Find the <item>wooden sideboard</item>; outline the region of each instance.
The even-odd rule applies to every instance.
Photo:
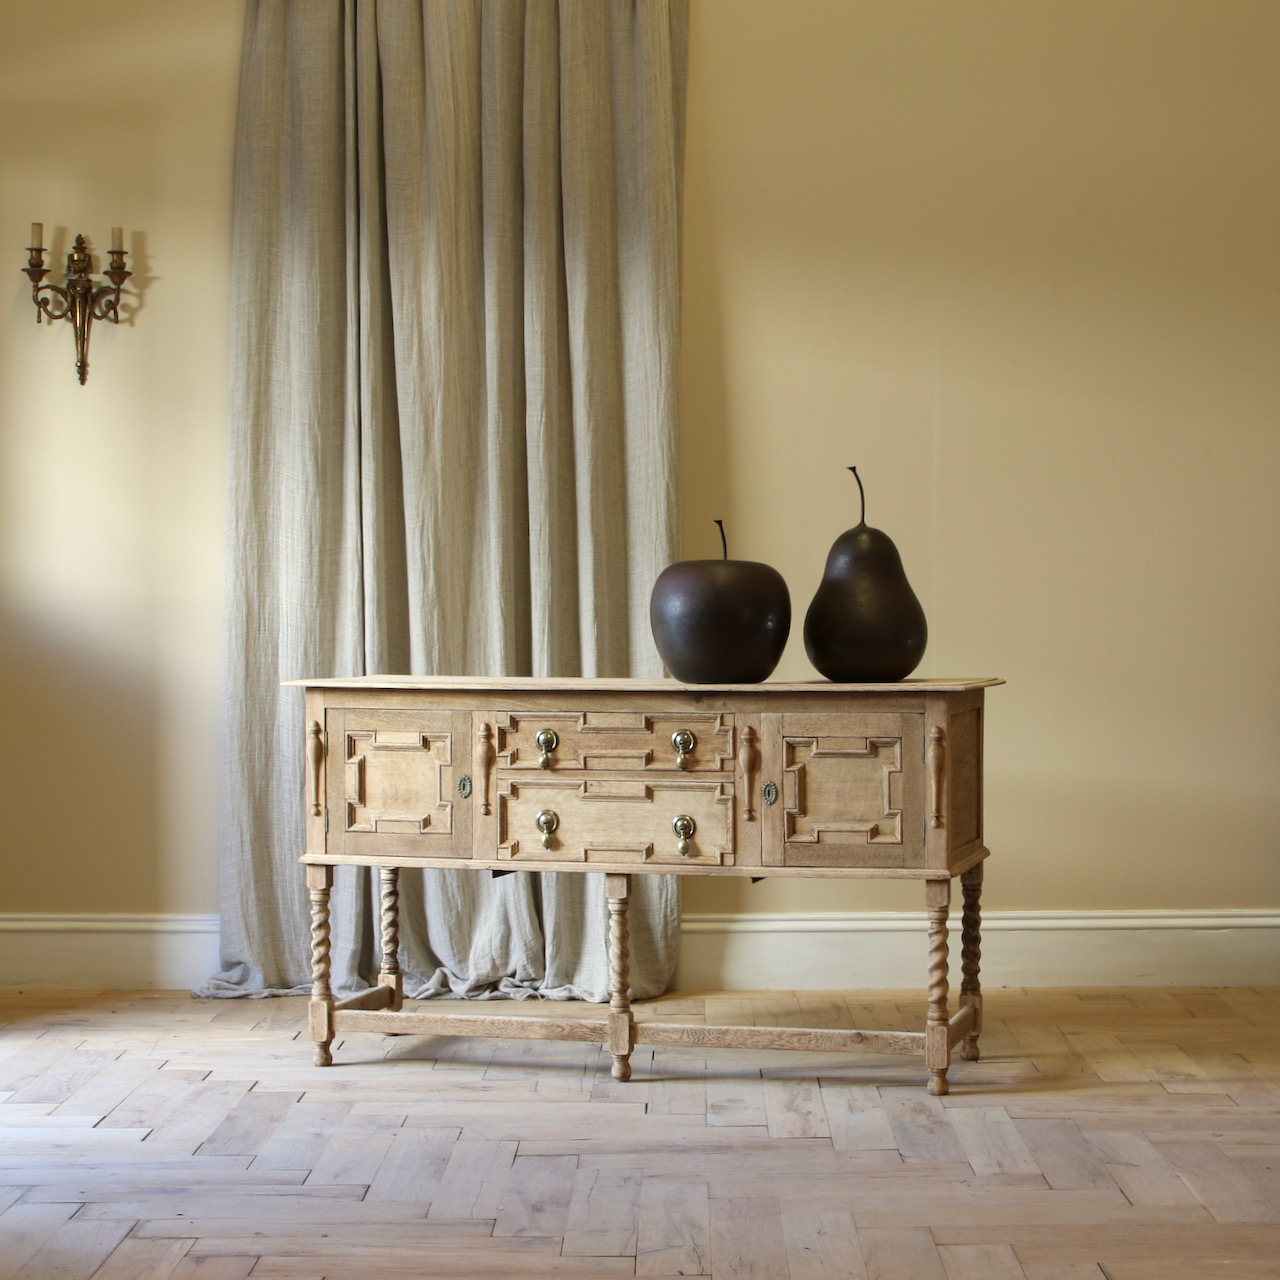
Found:
[[[616,1079],[629,1078],[629,1056],[635,1043],[923,1053],[931,1092],[945,1094],[952,1048],[974,1060],[981,1026],[980,907],[983,862],[982,765],[984,692],[996,679],[916,680],[868,686],[813,682],[690,687],[670,680],[380,677],[295,681],[306,688],[306,874],[311,898],[313,979],[309,1026],[317,1064],[329,1065],[336,1030],[586,1040],[607,1045]],[[627,910],[633,874],[914,879],[923,882],[928,913],[928,1006],[922,1032],[691,1025],[634,1020],[629,1000]],[[610,1005],[604,1019],[450,1014],[448,1006],[404,1011],[398,961],[400,867],[605,873],[609,914]],[[382,959],[376,987],[336,1001],[330,986],[330,890],[338,863],[379,867]],[[953,879],[962,884],[962,980],[956,1012],[949,1011],[947,921]]]

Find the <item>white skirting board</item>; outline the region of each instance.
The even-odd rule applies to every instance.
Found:
[[[1280,986],[1280,909],[1210,911],[990,912],[983,918],[982,975],[984,986],[1087,987],[1125,985],[1208,986]],[[879,913],[685,915],[676,985],[683,990],[789,990],[913,988],[927,985],[926,917],[923,912]],[[0,914],[0,987],[35,989],[178,989],[199,987],[219,966],[217,915],[76,915]],[[952,977],[959,980],[958,911],[951,917]]]
[[[0,914],[0,989],[83,990],[191,989],[202,985],[220,967],[219,936],[220,923],[217,915],[175,914],[82,914],[76,915]]]
[[[1280,910],[1227,910],[1209,911],[1158,910],[1107,912],[1032,911],[983,913],[980,977],[986,987],[1207,986],[1280,986]],[[679,989],[799,990],[925,987],[927,971],[927,918],[924,912],[684,916],[681,959],[677,977]],[[959,912],[954,910],[949,920],[952,985],[959,985]]]

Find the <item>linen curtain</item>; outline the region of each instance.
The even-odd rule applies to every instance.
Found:
[[[234,194],[222,863],[222,969],[204,990],[221,996],[304,990],[309,982],[308,908],[302,878],[303,715],[301,692],[281,680],[356,673],[660,675],[647,624],[648,591],[674,555],[680,196],[687,0],[248,0]],[[604,877],[431,871],[400,876],[405,994],[607,999]],[[333,901],[333,980],[342,989],[366,986],[376,968],[375,879],[366,868],[338,868]],[[679,908],[673,878],[637,877],[631,914],[634,995],[659,994],[673,972]]]

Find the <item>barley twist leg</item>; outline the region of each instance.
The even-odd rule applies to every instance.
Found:
[[[931,1094],[943,1095],[948,1092],[947,1071],[950,1060],[948,997],[948,951],[947,924],[950,896],[950,880],[927,882],[929,928],[929,1002],[926,1026],[926,1064],[930,1073],[928,1088]]]
[[[402,1006],[402,976],[398,960],[400,934],[398,868],[392,867],[382,867],[379,872],[380,894],[381,949],[382,957],[378,985],[389,987],[393,991],[391,1010],[398,1011]]]
[[[979,863],[961,876],[963,896],[962,935],[962,979],[960,1003],[973,1008],[973,1024],[960,1045],[960,1057],[972,1061],[979,1059],[978,1037],[982,1027],[982,999],[979,975],[981,954],[981,924],[980,901],[983,878],[983,863]]]
[[[334,872],[330,866],[307,866],[307,877],[311,909],[312,973],[312,991],[308,1012],[309,1032],[315,1046],[314,1061],[317,1066],[332,1065],[331,1045],[334,1033],[333,1016],[333,998],[330,982],[331,960],[330,894]]]
[[[613,1059],[611,1071],[613,1078],[622,1081],[629,1080],[631,1073],[629,1059],[634,1043],[629,987],[629,946],[628,915],[630,876],[623,874],[608,874],[606,878],[609,918],[608,950],[610,990],[610,1010],[608,1024],[608,1046]]]

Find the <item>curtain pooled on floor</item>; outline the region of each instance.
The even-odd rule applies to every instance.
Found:
[[[648,631],[647,598],[655,577],[674,557],[680,193],[687,0],[249,0],[243,57],[234,203],[222,858],[222,967],[205,992],[225,995],[304,990],[310,979],[308,909],[302,874],[303,711],[300,689],[279,686],[287,678],[403,672],[416,674],[653,675],[662,671]],[[401,872],[405,994],[607,999],[604,877],[437,871]],[[674,971],[679,906],[671,877],[636,877],[631,914],[633,994],[657,995]],[[333,899],[333,981],[348,990],[366,985],[377,966],[374,873],[338,868]]]

